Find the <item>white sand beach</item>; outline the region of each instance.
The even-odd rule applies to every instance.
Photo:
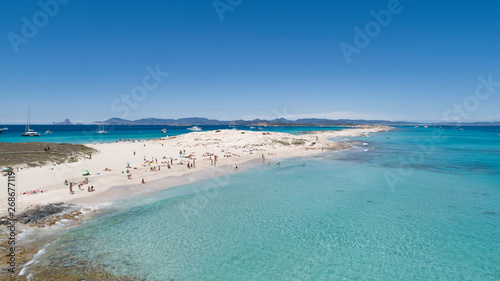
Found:
[[[275,164],[285,158],[317,154],[324,150],[343,150],[352,146],[342,138],[360,136],[374,132],[384,132],[392,128],[380,126],[369,126],[337,131],[320,131],[297,135],[273,132],[229,130],[196,132],[154,140],[145,141],[91,144],[87,145],[100,151],[89,159],[58,165],[52,164],[36,168],[15,167],[18,213],[33,205],[60,202],[86,203],[88,198],[95,198],[106,193],[111,187],[142,186],[146,189],[153,181],[170,177],[185,177],[194,172],[204,171],[204,176],[219,175],[213,162],[217,155],[216,167],[226,166],[225,171],[237,171],[248,166],[251,160],[255,163]],[[70,193],[69,186],[63,183],[66,181],[76,183],[83,182],[87,177],[89,182],[79,189],[77,184],[73,185],[73,194]],[[6,204],[1,204],[0,216],[6,216]],[[21,194],[30,190],[43,190],[43,193],[31,194]],[[0,184],[7,187],[7,177],[0,177]],[[0,194],[0,201],[4,202],[7,198],[7,191]],[[90,174],[86,176],[82,175],[82,170],[88,170]],[[90,186],[94,186],[95,192],[87,192]],[[188,164],[194,164],[193,168],[188,168]],[[339,138],[332,142],[331,138]],[[107,200],[113,200],[107,195]],[[129,192],[124,188],[122,192]],[[141,184],[143,178],[145,183]]]

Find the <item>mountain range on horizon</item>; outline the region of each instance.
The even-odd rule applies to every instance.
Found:
[[[113,118],[103,121],[95,121],[91,124],[116,125],[155,125],[178,126],[211,125],[237,125],[260,126],[273,125],[296,126],[344,125],[421,125],[426,124],[445,125],[458,126],[462,125],[477,126],[500,126],[500,122],[470,122],[466,123],[442,122],[417,122],[399,121],[377,120],[353,119],[337,119],[305,118],[294,120],[290,120],[283,118],[278,118],[270,120],[261,119],[247,120],[237,120],[227,121],[197,117],[191,117],[189,118],[170,119],[152,118],[146,118],[135,120],[129,120],[118,118]]]

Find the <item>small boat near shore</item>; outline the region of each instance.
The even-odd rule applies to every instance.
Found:
[[[192,126],[194,127],[187,128],[187,130],[194,131],[202,131],[202,129],[201,128],[197,126]]]
[[[161,131],[162,134],[166,134],[167,133],[167,129],[165,128],[164,127]]]

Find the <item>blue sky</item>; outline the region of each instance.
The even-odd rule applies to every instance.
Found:
[[[397,13],[391,13],[390,21],[372,32],[369,43],[351,55],[349,63],[339,45],[343,42],[355,47],[355,27],[364,30],[375,18],[370,12],[388,11],[388,5],[396,5],[398,1],[303,1],[219,0],[218,7],[230,7],[226,12],[217,12],[213,1],[114,1],[40,0],[50,4],[51,16],[35,1],[0,1],[0,60],[1,98],[0,123],[24,123],[29,103],[35,123],[49,123],[67,118],[85,123],[117,117],[135,120],[150,117],[165,118],[204,117],[221,119],[286,118],[294,119],[303,117],[404,120],[413,121],[440,121],[449,109],[456,117],[456,106],[468,105],[461,121],[500,120],[500,87],[496,86],[481,99],[474,98],[479,76],[500,82],[500,62],[498,49],[500,45],[500,1],[399,1]],[[36,27],[38,32],[23,34],[24,18]],[[160,79],[149,78],[147,68],[161,71]]]

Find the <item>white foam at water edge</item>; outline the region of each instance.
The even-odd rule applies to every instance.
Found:
[[[26,268],[30,265],[36,262],[39,257],[45,253],[46,249],[52,242],[46,245],[40,250],[35,255],[32,260],[31,260],[27,263],[24,265],[19,274],[20,277],[26,273]],[[30,280],[30,278],[31,274],[28,275],[28,280]]]
[[[62,225],[66,223],[66,222],[70,222],[72,220],[66,219],[62,219],[59,221],[55,222],[55,225]]]
[[[105,208],[112,205],[114,203],[110,202],[103,202],[105,203],[101,203],[92,205],[87,205],[83,208],[80,209],[80,212],[84,215],[91,213],[97,210]]]

